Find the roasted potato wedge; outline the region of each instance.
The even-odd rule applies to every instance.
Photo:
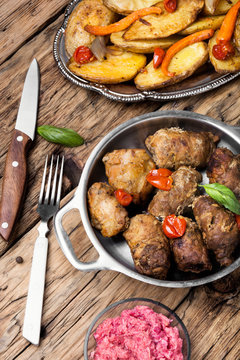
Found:
[[[103,0],[105,5],[110,9],[115,12],[121,14],[128,14],[139,9],[147,7],[150,7],[159,2],[159,0],[131,0],[133,1],[125,0]]]
[[[80,65],[76,63],[72,56],[68,66],[70,70],[75,74],[87,80],[99,83],[110,84],[114,84],[119,83],[130,80],[145,66],[146,62],[146,56],[142,54],[137,54],[121,50],[114,47],[107,47],[111,53],[106,53],[106,59],[102,61],[95,60],[95,61]]]
[[[240,15],[239,15],[236,22],[234,34],[234,42],[236,47],[239,52],[240,50]]]
[[[72,56],[75,50],[79,46],[88,46],[92,43],[95,38],[95,36],[85,31],[84,28],[87,24],[98,25],[108,25],[116,20],[117,15],[109,9],[104,5],[102,0],[82,0],[73,11],[69,18],[65,33],[65,47],[67,52],[69,56]]]
[[[159,15],[151,15],[145,16],[134,23],[126,31],[123,36],[125,40],[129,41],[134,40],[143,40],[149,39],[164,38],[179,32],[194,22],[198,14],[204,6],[204,0],[179,0],[178,3],[177,10],[172,13],[167,12],[162,5],[157,5],[163,9],[163,13]]]
[[[175,77],[170,77],[163,74],[161,68],[155,69],[153,67],[153,60],[146,66],[146,71],[138,74],[134,80],[137,88],[141,90],[150,90],[160,88],[177,83],[188,77],[192,75],[194,71],[206,62],[208,58],[208,51],[207,44],[203,42],[199,42],[194,44],[193,44],[186,47],[176,54],[171,61],[169,66],[169,70],[175,73]]]
[[[127,41],[123,38],[124,31],[120,31],[122,32],[113,33],[110,38],[111,42],[115,45],[123,49],[134,52],[139,53],[152,53],[156,47],[160,47],[164,49],[168,48],[176,42],[180,40],[181,38],[180,36],[174,35],[166,38],[149,40],[145,40]]]
[[[205,0],[205,7],[210,14],[214,14],[214,13],[219,2],[219,0]]]
[[[237,0],[220,0],[214,12],[215,13],[210,13],[206,6],[206,2],[203,10],[203,14],[208,15],[222,15],[227,13],[231,7],[237,3],[239,1]]]
[[[218,31],[214,34],[214,35],[209,41],[208,48],[209,46],[209,54],[210,60],[215,69],[216,72],[224,74],[225,73],[232,73],[236,72],[240,70],[240,54],[236,48],[235,55],[225,60],[219,60],[214,57],[212,51],[213,47],[216,43],[216,39]]]
[[[179,34],[182,35],[189,35],[194,33],[200,31],[207,29],[211,29],[209,28],[216,30],[220,28],[222,23],[225,16],[223,15],[219,15],[221,16],[202,17],[197,20],[192,24],[185,29],[180,32]]]

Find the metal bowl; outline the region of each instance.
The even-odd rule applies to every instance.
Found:
[[[177,327],[180,336],[183,341],[182,346],[183,360],[190,360],[190,340],[189,335],[185,326],[182,321],[175,312],[160,302],[149,299],[143,298],[131,298],[122,300],[112,304],[98,314],[91,324],[89,328],[85,339],[84,346],[84,360],[91,360],[91,352],[95,349],[96,343],[94,338],[94,334],[97,328],[102,322],[108,318],[114,318],[120,316],[122,312],[127,309],[132,309],[137,306],[141,305],[150,307],[154,311],[157,313],[161,313],[167,317],[172,321],[171,324],[172,327]]]
[[[191,96],[200,94],[206,92],[223,85],[232,80],[240,75],[240,72],[236,73],[220,74],[216,72],[210,63],[206,64],[195,72],[192,76],[177,84],[161,89],[154,91],[141,91],[136,88],[133,82],[129,82],[113,85],[109,85],[99,84],[85,80],[71,72],[68,68],[67,64],[69,59],[65,49],[65,30],[71,13],[81,0],[72,0],[66,9],[64,20],[61,26],[58,30],[55,37],[53,45],[53,55],[61,74],[74,84],[83,88],[98,92],[99,93],[112,100],[123,102],[137,102],[146,100],[161,101],[171,100]]]
[[[164,111],[146,114],[132,119],[120,125],[104,137],[92,152],[86,163],[77,189],[73,197],[57,214],[54,221],[55,229],[59,244],[67,258],[74,267],[82,271],[86,271],[106,269],[117,271],[144,282],[155,285],[175,288],[190,287],[205,284],[221,278],[230,273],[240,266],[240,256],[229,266],[223,269],[214,267],[212,272],[204,275],[199,275],[193,278],[193,273],[190,278],[187,273],[173,272],[168,280],[161,280],[149,277],[141,274],[136,271],[134,265],[128,246],[123,238],[118,239],[104,238],[101,233],[92,227],[88,213],[87,202],[87,190],[95,181],[107,181],[104,166],[101,160],[106,153],[121,148],[144,148],[144,142],[147,136],[153,133],[160,128],[167,128],[175,126],[188,130],[197,131],[210,131],[220,137],[220,141],[219,146],[227,147],[234,153],[240,153],[240,127],[233,127],[199,114],[186,111]],[[79,210],[86,233],[99,254],[99,258],[95,262],[85,263],[79,261],[75,254],[69,238],[63,228],[62,223],[62,218],[65,213],[75,208]],[[203,183],[208,183],[206,175],[203,171]]]

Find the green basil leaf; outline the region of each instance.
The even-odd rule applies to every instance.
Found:
[[[84,139],[77,133],[74,130],[66,128],[59,128],[54,126],[48,125],[44,125],[37,128],[37,131],[39,135],[49,142],[60,144],[69,147],[74,147],[82,145],[84,143]]]
[[[214,184],[198,185],[205,189],[206,193],[210,196],[217,202],[234,213],[240,215],[240,204],[233,192],[227,187],[218,183],[212,183]]]

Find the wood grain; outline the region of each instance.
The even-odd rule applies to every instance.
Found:
[[[240,271],[236,271],[227,278],[203,287],[188,289],[178,289],[162,288],[146,284],[112,271],[90,272],[79,272],[69,264],[59,247],[50,222],[49,250],[40,347],[36,347],[28,343],[21,335],[34,242],[38,234],[39,217],[36,210],[45,156],[54,153],[64,153],[66,160],[62,204],[69,200],[77,185],[84,165],[93,148],[109,131],[130,118],[157,110],[178,109],[198,112],[235,126],[240,124],[239,119],[240,100],[239,95],[239,78],[219,88],[201,95],[164,103],[147,101],[133,104],[113,102],[96,93],[74,86],[63,77],[58,70],[52,55],[53,39],[64,18],[63,13],[69,0],[46,1],[9,0],[0,3],[0,42],[1,46],[0,63],[0,96],[1,100],[0,115],[1,126],[0,139],[0,188],[8,148],[15,125],[22,90],[26,72],[33,58],[36,57],[40,65],[41,79],[38,125],[48,124],[72,128],[85,138],[85,144],[81,147],[70,149],[51,144],[37,136],[28,156],[28,170],[26,197],[20,219],[14,233],[16,243],[0,259],[0,358],[6,360],[75,359],[83,359],[83,344],[87,329],[95,315],[112,302],[129,297],[148,297],[159,301],[174,309],[183,320],[189,332],[192,346],[192,360],[240,360],[240,333],[239,329],[240,289]],[[96,258],[97,254],[86,235],[81,222],[78,211],[74,210],[64,218],[64,226],[69,234],[76,252],[83,261],[90,261]],[[16,263],[16,256],[23,257],[23,263]]]
[[[239,289],[233,294],[228,293],[226,298],[222,297],[220,302],[205,291],[203,287],[188,289],[179,289],[161,288],[143,283],[111,271],[91,272],[80,272],[74,269],[65,258],[52,231],[49,237],[49,254],[47,268],[45,298],[43,309],[42,332],[40,347],[31,346],[21,335],[28,284],[30,273],[31,260],[38,224],[35,225],[11,250],[2,257],[1,262],[2,275],[0,282],[0,292],[1,296],[0,309],[0,354],[5,359],[59,359],[68,360],[70,355],[75,359],[83,359],[83,344],[87,329],[96,314],[115,301],[130,297],[148,297],[159,301],[176,310],[177,314],[182,318],[189,331],[192,345],[192,360],[209,359],[237,359],[239,352],[239,322],[240,298]],[[80,220],[78,212],[74,210],[64,218],[64,227],[69,234],[75,250],[81,261],[90,261],[96,258],[97,254],[86,236]],[[16,264],[16,256],[23,256],[23,264]],[[64,200],[62,204],[68,201],[72,194],[71,192]]]

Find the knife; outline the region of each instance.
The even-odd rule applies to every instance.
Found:
[[[39,85],[40,77],[38,64],[35,58],[29,68],[25,80],[19,108],[16,123],[15,129],[13,133],[11,142],[8,150],[3,178],[2,191],[2,196],[0,204],[0,255],[7,249],[13,240],[13,229],[21,206],[25,185],[27,169],[27,163],[26,159],[27,151],[35,136],[35,131],[38,105]]]

